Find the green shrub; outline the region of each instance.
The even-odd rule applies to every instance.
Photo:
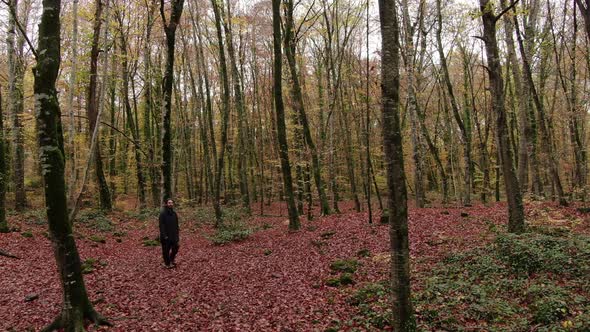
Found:
[[[342,273],[340,276],[332,278],[327,279],[326,281],[326,285],[332,287],[336,287],[355,284],[355,282],[352,276],[352,274],[348,273]]]
[[[33,237],[33,233],[30,231],[25,231],[21,232],[21,235],[26,238],[31,238]]]
[[[530,274],[542,271],[547,271],[558,272],[563,271],[564,265],[568,265],[567,244],[567,240],[562,239],[540,234],[527,233],[522,235],[504,234],[497,237],[495,243],[499,257],[506,262],[509,267],[516,273],[523,273]]]
[[[552,297],[546,297],[536,301],[531,305],[531,309],[533,314],[533,322],[541,324],[549,324],[557,321],[563,318],[568,315],[569,311],[566,303],[564,300]]]
[[[337,260],[331,263],[330,265],[330,269],[335,272],[337,272],[354,273],[358,267],[359,264],[357,260],[353,259],[345,259],[341,260]]]
[[[89,237],[89,241],[90,240],[97,243],[102,243],[102,244],[106,243],[106,239],[104,237],[97,235],[92,235]]]
[[[241,220],[235,220],[230,222],[228,221],[224,222],[221,227],[218,228],[213,235],[207,237],[216,245],[221,245],[227,243],[241,241],[247,239],[251,235],[253,231]]]
[[[47,220],[46,211],[45,209],[35,209],[33,210],[28,210],[24,215],[25,221],[30,224],[40,225],[44,225],[47,224]]]
[[[348,299],[348,303],[355,306],[361,305],[361,304],[374,302],[387,297],[388,293],[387,289],[384,283],[368,283],[358,290]]]
[[[143,246],[150,247],[155,246],[159,246],[160,244],[159,240],[151,239],[144,237],[142,240],[142,242]]]
[[[97,260],[92,258],[91,258],[84,260],[82,263],[82,272],[83,274],[87,274],[91,273],[95,270],[95,266],[97,262]]]
[[[100,210],[84,210],[80,212],[80,213],[77,219],[78,222],[84,224],[93,229],[103,232],[109,232],[113,230],[114,226],[112,222],[108,216],[104,212]]]

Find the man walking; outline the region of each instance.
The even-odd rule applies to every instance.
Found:
[[[160,240],[162,248],[164,263],[166,268],[171,268],[176,266],[174,261],[179,248],[179,232],[178,217],[174,209],[174,201],[169,198],[166,202],[165,206],[160,214],[159,218]]]

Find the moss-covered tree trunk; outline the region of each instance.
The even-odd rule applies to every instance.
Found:
[[[47,327],[42,331],[50,331],[63,329],[67,332],[83,331],[86,319],[98,324],[111,325],[95,311],[88,297],[83,278],[80,259],[68,217],[64,172],[65,168],[65,158],[62,126],[60,117],[61,113],[55,85],[60,65],[60,0],[44,0],[38,35],[37,63],[34,69],[34,91],[37,132],[44,184],[45,200],[49,229],[61,282],[63,293],[63,303],[61,312],[52,324]]]
[[[173,192],[172,187],[172,163],[173,159],[172,152],[173,151],[172,140],[171,115],[172,111],[172,94],[174,75],[175,38],[177,29],[183,9],[184,0],[174,0],[170,1],[171,11],[169,21],[166,18],[163,0],[160,3],[160,11],[166,37],[166,63],[162,86],[163,90],[162,137],[162,163],[161,167],[162,173],[162,183],[161,201],[168,198],[172,197]]]
[[[408,227],[407,194],[403,155],[402,136],[399,115],[399,88],[400,84],[399,69],[399,27],[397,17],[395,0],[379,0],[379,8],[382,44],[382,63],[381,72],[383,140],[387,173],[387,182],[389,191],[388,206],[389,210],[391,263],[391,274],[392,310],[394,321],[393,327],[395,331],[415,331],[415,322],[411,300],[410,275],[410,265]]]
[[[493,14],[493,7],[488,0],[480,0],[480,7],[482,15],[483,27],[483,40],[485,45],[491,94],[492,96],[492,108],[496,118],[496,123],[498,150],[505,185],[505,189],[508,202],[509,214],[508,231],[516,233],[521,233],[524,229],[524,212],[522,198],[511,150],[510,145],[505,106],[504,84],[496,35],[496,24],[499,18]]]
[[[279,153],[283,178],[284,190],[287,202],[289,219],[289,230],[298,230],[300,227],[300,223],[295,202],[292,183],[291,168],[289,160],[284,107],[282,95],[282,70],[281,33],[280,0],[272,0],[273,20],[273,55],[274,53],[273,78],[274,86],[273,90],[277,128],[277,134],[279,149]]]

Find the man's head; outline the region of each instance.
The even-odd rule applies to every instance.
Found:
[[[173,199],[170,198],[166,200],[166,207],[171,208],[175,207],[174,206],[174,202]]]

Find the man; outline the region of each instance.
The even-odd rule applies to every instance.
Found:
[[[179,232],[178,217],[174,209],[174,201],[171,199],[167,199],[164,207],[159,217],[160,240],[162,247],[162,249],[165,268],[171,268],[176,266],[174,261],[179,248]]]

